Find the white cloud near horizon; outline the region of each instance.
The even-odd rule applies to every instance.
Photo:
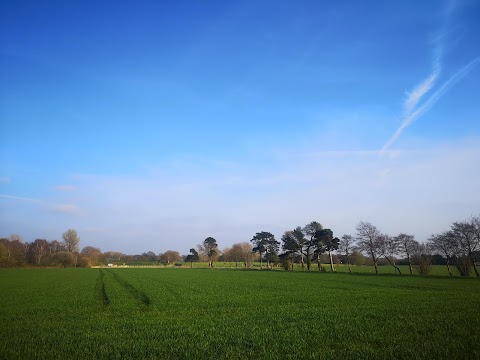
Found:
[[[132,176],[76,175],[75,179],[79,184],[79,205],[82,209],[82,216],[76,218],[73,227],[80,229],[102,229],[101,232],[85,231],[82,237],[84,245],[98,246],[103,250],[114,250],[131,253],[139,253],[150,250],[160,252],[170,249],[185,252],[208,236],[216,237],[222,249],[236,242],[247,241],[258,231],[271,231],[279,239],[284,231],[316,219],[334,230],[335,234],[354,233],[355,225],[362,220],[371,221],[383,231],[393,235],[402,232],[414,233],[419,241],[423,241],[433,232],[443,231],[452,221],[461,220],[479,211],[480,196],[475,179],[480,178],[480,165],[475,160],[480,156],[480,139],[472,139],[433,145],[427,149],[393,150],[390,155],[378,158],[378,151],[351,151],[298,153],[282,160],[275,159],[268,165],[250,162],[240,163],[238,168],[221,162],[205,161],[211,165],[199,167],[188,159],[175,162],[175,167],[163,166],[164,171]]]

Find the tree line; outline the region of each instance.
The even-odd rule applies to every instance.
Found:
[[[473,216],[470,220],[454,222],[448,231],[431,235],[427,242],[421,243],[414,239],[414,235],[403,233],[393,236],[381,232],[375,225],[363,221],[358,224],[354,235],[344,234],[340,238],[335,237],[332,230],[324,227],[316,221],[285,231],[279,242],[273,234],[265,231],[257,232],[250,241],[252,245],[250,253],[248,243],[236,244],[222,253],[218,251],[218,244],[214,238],[209,237],[201,244],[197,245],[197,250],[192,248],[186,259],[192,263],[199,260],[201,254],[208,259],[208,266],[212,268],[215,258],[231,259],[233,255],[237,263],[240,258],[246,267],[251,263],[252,253],[257,254],[261,269],[280,264],[287,270],[293,270],[295,264],[299,264],[303,270],[312,271],[312,263],[316,262],[318,271],[324,271],[322,264],[326,256],[331,272],[335,271],[334,259],[346,264],[350,273],[354,264],[358,264],[359,256],[366,256],[375,268],[375,273],[379,274],[378,265],[387,263],[392,266],[397,274],[401,274],[400,264],[407,264],[409,272],[412,276],[414,266],[422,274],[428,274],[432,264],[446,264],[449,275],[454,276],[450,266],[454,265],[462,276],[468,276],[472,268],[475,275],[479,277],[478,264],[480,260],[480,216]]]
[[[80,239],[75,229],[70,229],[62,234],[62,241],[38,239],[30,243],[24,242],[17,234],[6,238],[0,238],[0,267],[27,266],[86,267],[110,263],[162,263],[168,265],[180,265],[186,261],[192,268],[195,261],[207,261],[209,269],[215,267],[215,261],[235,263],[235,267],[251,268],[254,262],[259,262],[259,269],[271,269],[275,266],[281,266],[286,270],[293,270],[295,265],[300,266],[302,270],[311,271],[315,262],[319,271],[324,271],[322,264],[327,263],[332,272],[336,270],[335,264],[342,263],[347,265],[350,273],[353,265],[372,265],[378,275],[378,265],[391,265],[398,274],[402,273],[400,265],[408,265],[408,272],[413,275],[415,267],[420,274],[428,274],[432,264],[445,264],[451,277],[455,266],[461,276],[468,276],[472,271],[479,278],[478,263],[480,259],[480,216],[474,216],[470,219],[453,223],[448,231],[432,235],[425,243],[420,243],[410,234],[403,233],[393,236],[383,233],[373,224],[363,221],[358,224],[354,235],[344,234],[340,237],[336,237],[331,229],[325,228],[317,221],[285,231],[279,242],[272,233],[265,231],[257,232],[249,242],[236,243],[220,252],[216,238],[208,237],[185,255],[173,250],[158,254],[151,251],[136,255],[126,255],[119,252],[109,251],[104,253],[98,248],[87,246],[79,251]]]

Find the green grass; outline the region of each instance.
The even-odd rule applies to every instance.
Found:
[[[472,278],[459,278],[361,274],[269,271],[243,271],[212,269],[2,269],[0,275],[0,358],[5,359],[228,359],[312,359],[363,358],[392,359],[449,359],[480,358],[480,280]]]

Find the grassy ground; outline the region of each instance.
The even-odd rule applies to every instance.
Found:
[[[129,264],[128,267],[151,268],[156,267],[161,268],[176,267],[189,268],[191,267],[199,269],[208,268],[208,262],[194,262],[193,264],[182,262],[168,265],[151,262],[145,262],[141,264]],[[244,263],[242,262],[216,262],[214,265],[216,269],[244,269]],[[430,269],[429,275],[442,276],[449,276],[446,265],[432,265]],[[362,266],[356,266],[352,265],[351,269],[353,273],[368,273],[375,274],[374,266],[370,266],[366,265]],[[390,265],[380,265],[378,268],[380,274],[395,274],[396,272],[395,268]],[[347,265],[343,264],[335,264],[334,267],[337,272],[347,273],[349,271]],[[409,274],[409,269],[408,265],[398,265],[402,274]],[[303,270],[300,264],[294,263],[294,271],[306,271],[306,265]],[[450,268],[454,276],[461,276],[455,267],[456,266],[451,266]],[[314,272],[318,271],[318,267],[316,262],[312,262],[311,271]],[[322,266],[323,270],[329,272],[330,270],[330,265],[323,263]],[[260,263],[255,261],[252,265],[253,269],[260,269]],[[283,270],[282,265],[276,265],[273,270]],[[418,275],[418,269],[413,265],[413,274]],[[475,275],[472,268],[471,272],[471,276]],[[265,262],[262,267],[266,267]],[[122,267],[122,265],[117,266]]]
[[[391,359],[451,359],[480,358],[480,280],[472,278],[459,278],[332,273],[267,271],[232,271],[201,269],[5,269],[0,271],[0,359],[95,359],[194,359],[198,358],[217,359],[275,359],[279,358],[304,359],[364,358]]]

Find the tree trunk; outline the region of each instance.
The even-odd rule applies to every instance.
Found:
[[[334,272],[335,271],[333,265],[333,261],[331,251],[329,251],[329,255],[330,261],[331,272]]]
[[[193,268],[193,261],[191,261],[191,268]]]
[[[301,263],[302,271],[304,271],[304,268],[305,266],[303,254],[301,254]]]
[[[377,265],[377,261],[375,258],[373,261],[374,263],[375,271],[377,275],[379,274]]]
[[[396,270],[401,276],[401,272],[400,269],[396,266],[395,261],[392,256],[392,264],[393,266]]]
[[[262,271],[262,265],[263,267],[262,260],[262,252],[260,252],[260,268]]]
[[[351,266],[348,256],[347,258],[347,262],[350,275],[351,273]]]
[[[449,260],[449,256],[447,254],[446,258],[446,262],[447,268],[449,275],[449,276],[453,276],[453,275],[450,268]]]
[[[469,256],[471,261],[473,265],[474,271],[477,277],[479,277],[479,273],[476,266],[475,261],[473,257],[472,251],[470,249],[469,252]]]
[[[321,254],[317,255],[317,261],[318,271],[320,272],[322,271],[321,262],[321,255],[319,255]]]
[[[407,258],[409,267],[410,275],[414,275],[413,274],[412,266],[409,253],[407,251]]]
[[[391,265],[395,268],[395,272],[399,271],[398,272],[400,275],[401,273],[400,269],[396,266],[395,261],[393,257],[394,256],[392,256],[391,260],[389,256],[384,256],[388,261],[390,264]]]
[[[307,271],[310,271],[311,269],[311,261],[312,259],[310,257],[310,247],[309,247],[305,250],[307,250],[306,253],[307,267]]]

